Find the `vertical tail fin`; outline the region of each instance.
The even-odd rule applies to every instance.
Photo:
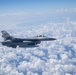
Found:
[[[11,38],[11,36],[4,30],[2,31],[0,32],[2,32],[2,36],[4,39],[5,40],[10,40]]]

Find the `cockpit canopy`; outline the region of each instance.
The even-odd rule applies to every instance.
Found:
[[[35,37],[47,37],[43,35],[42,35],[38,35]]]

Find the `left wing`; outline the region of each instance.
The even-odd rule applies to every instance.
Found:
[[[24,38],[26,39],[22,39],[20,40],[27,41],[48,41],[57,40],[54,38]]]

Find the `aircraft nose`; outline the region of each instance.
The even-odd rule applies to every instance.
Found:
[[[58,40],[55,38],[50,38],[50,40]]]
[[[53,38],[53,40],[58,40],[55,38]]]

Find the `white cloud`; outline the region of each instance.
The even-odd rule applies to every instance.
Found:
[[[72,75],[70,73],[66,73],[65,75]]]
[[[69,64],[65,65],[64,64],[64,69],[66,73],[76,73],[76,69],[75,65],[71,64],[67,65]]]
[[[12,13],[4,13],[0,14],[0,17],[9,17],[13,16],[11,17],[16,16],[27,16],[25,17],[30,16],[37,16],[42,15],[47,13],[39,12],[32,12],[34,13],[26,12],[14,12]]]
[[[56,13],[72,13],[70,12],[75,13],[76,12],[76,8],[67,9],[63,8],[62,9],[58,9],[57,8]]]
[[[68,75],[75,75],[76,73],[76,44],[75,46],[76,42],[75,40],[76,38],[76,34],[75,36],[76,30],[76,23],[72,22],[68,23],[70,24],[64,23],[56,23],[50,22],[52,23],[48,23],[43,25],[36,26],[38,27],[32,26],[23,26],[25,27],[14,25],[16,24],[0,26],[0,32],[2,29],[6,29],[10,34],[15,36],[16,37],[20,37],[35,36],[40,34],[44,34],[44,35],[57,38],[57,40],[55,41],[47,42],[43,42],[39,45],[41,46],[37,48],[19,48],[13,49],[8,47],[2,46],[0,43],[0,74],[3,75],[65,75],[63,74]],[[1,41],[3,39],[1,38],[0,38]],[[1,32],[0,35],[1,37]]]
[[[26,12],[16,12],[14,13],[5,13],[0,15],[0,17],[4,17],[11,16],[19,16],[24,15],[28,15],[28,13]]]

